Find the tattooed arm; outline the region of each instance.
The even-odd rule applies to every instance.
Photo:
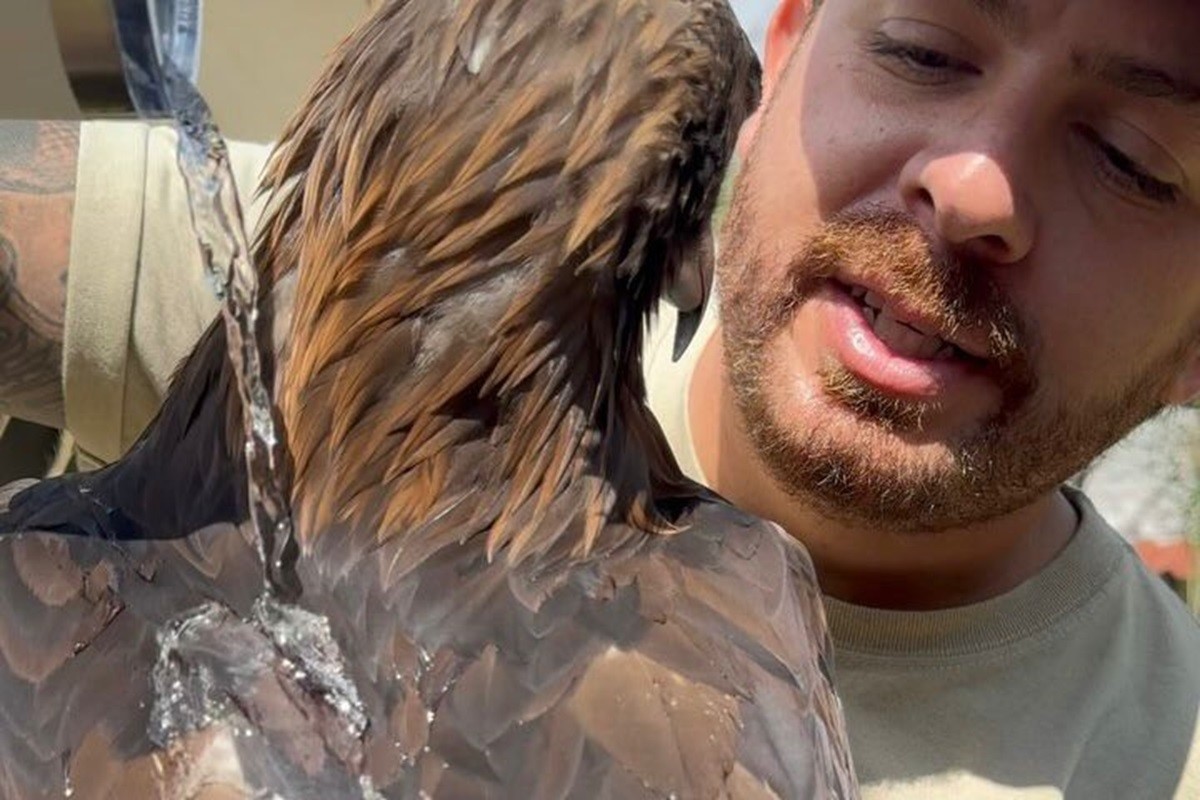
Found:
[[[76,122],[0,122],[0,412],[54,427],[64,426],[64,407],[61,374],[66,287],[80,125]]]

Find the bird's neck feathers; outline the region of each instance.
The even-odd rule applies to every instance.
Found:
[[[675,110],[693,103],[691,81],[609,80],[610,69],[577,74],[577,63],[538,37],[569,33],[559,25],[528,28],[543,59],[514,59],[527,76],[500,69],[474,74],[456,60],[456,35],[429,57],[450,57],[442,80],[428,82],[424,57],[402,55],[422,41],[345,45],[282,136],[263,181],[271,202],[259,228],[255,260],[268,286],[289,273],[297,275],[289,333],[280,344],[276,397],[291,463],[291,494],[301,546],[343,530],[380,541],[421,542],[443,529],[486,537],[489,553],[515,556],[565,544],[583,554],[610,530],[667,530],[658,500],[669,493],[690,491],[644,403],[639,359],[642,320],[661,292],[665,246],[680,232],[668,212],[690,194],[673,162],[680,143]],[[652,64],[667,70],[674,24],[625,31],[662,58],[647,59],[636,46],[612,54],[617,75]],[[425,29],[402,18],[410,6],[392,3],[377,32]],[[228,391],[218,400],[232,409],[237,397]],[[421,4],[440,19],[443,6]],[[182,417],[187,402],[173,397]],[[621,24],[639,26],[632,13]]]
[[[502,551],[512,560],[538,554],[582,556],[604,542],[671,528],[656,502],[664,495],[684,492],[685,483],[654,420],[644,406],[640,362],[641,314],[633,310],[627,324],[617,322],[617,308],[625,298],[596,295],[595,287],[569,270],[511,269],[455,287],[454,276],[421,275],[401,266],[405,255],[393,252],[368,272],[380,293],[363,287],[340,298],[309,302],[303,275],[279,398],[294,469],[293,498],[299,536],[307,546],[321,536],[357,536],[365,548],[388,543],[417,555],[443,543],[446,536],[486,542],[489,557]]]
[[[550,273],[549,284],[528,283],[529,274],[483,280],[476,289],[416,308],[403,303],[390,316],[377,308],[385,297],[352,292],[339,299],[306,297],[303,279],[294,308],[272,306],[265,318],[291,321],[290,334],[276,330],[276,361],[283,366],[276,390],[297,533],[305,545],[324,535],[357,537],[361,546],[428,544],[453,523],[455,536],[477,533],[492,555],[504,550],[512,558],[547,552],[582,556],[605,539],[671,529],[658,501],[691,493],[644,401],[640,356],[643,319],[636,310],[622,323],[616,295],[596,297],[594,287],[561,270]],[[177,513],[181,534],[246,510],[242,412],[220,320],[216,320],[181,368],[158,418],[125,461],[142,478],[137,493],[186,503]],[[417,298],[425,287],[416,283],[386,292],[388,296]],[[377,288],[386,287],[387,265],[372,270]],[[291,288],[291,275],[273,282]]]

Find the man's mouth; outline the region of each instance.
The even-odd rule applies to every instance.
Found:
[[[969,385],[980,386],[994,366],[988,356],[988,338],[978,330],[952,326],[936,314],[922,311],[921,305],[883,287],[831,280],[814,295],[817,319],[821,320],[818,336],[841,366],[892,397],[935,398]],[[805,342],[810,333],[802,326],[794,329],[799,348],[809,347]]]
[[[849,293],[858,302],[875,335],[897,354],[909,358],[927,360],[948,360],[965,353],[935,334],[922,330],[915,324],[898,319],[880,296],[862,287],[853,287]]]
[[[895,301],[868,287],[853,284],[840,286],[857,303],[876,337],[890,348],[896,355],[914,360],[947,361],[958,359],[974,362],[984,361],[986,357],[986,344],[968,341],[959,332],[951,333],[940,330],[937,324],[912,311],[901,309]]]

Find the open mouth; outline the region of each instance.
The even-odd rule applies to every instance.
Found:
[[[945,400],[951,396],[964,397],[963,392],[990,391],[995,365],[988,356],[988,340],[980,331],[949,329],[944,322],[905,301],[904,296],[890,293],[884,288],[845,283],[836,279],[826,282],[816,295],[815,316],[806,318],[820,320],[819,327],[809,328],[800,314],[792,335],[797,347],[808,348],[808,336],[815,331],[837,365],[886,394],[896,397]]]
[[[959,359],[972,362],[981,362],[979,358],[967,352],[952,342],[948,341],[930,328],[895,311],[882,296],[862,286],[842,284],[841,288],[856,302],[874,335],[899,357],[925,361],[953,361]]]

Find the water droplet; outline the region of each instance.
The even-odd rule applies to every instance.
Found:
[[[359,783],[362,794],[363,800],[384,800],[384,796],[379,791],[374,788],[373,783],[369,776],[363,776],[359,778]]]

